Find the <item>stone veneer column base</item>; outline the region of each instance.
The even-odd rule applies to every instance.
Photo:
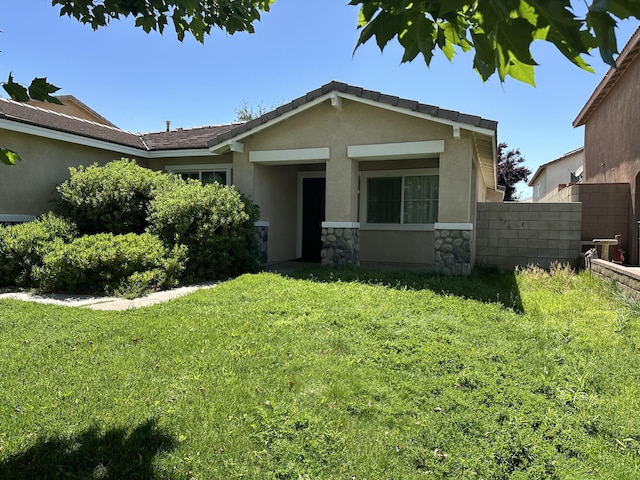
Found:
[[[256,242],[257,246],[257,258],[259,263],[263,264],[267,262],[268,242],[268,237],[269,221],[257,221],[254,225]]]
[[[321,261],[323,266],[346,265],[359,265],[359,223],[355,222],[322,222],[322,240]]]
[[[469,223],[436,223],[434,232],[435,236],[434,242],[435,256],[435,271],[446,275],[461,276],[465,276],[470,275],[472,268],[471,259],[473,232],[473,224]]]

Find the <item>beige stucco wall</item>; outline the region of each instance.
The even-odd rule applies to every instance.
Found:
[[[250,164],[249,159],[251,151],[322,148],[330,147],[330,158],[326,163],[326,222],[359,222],[359,171],[438,167],[440,176],[439,222],[474,222],[476,198],[486,197],[487,187],[472,167],[474,151],[471,133],[463,131],[460,139],[454,139],[451,126],[350,100],[343,99],[341,108],[333,108],[328,100],[240,140],[245,151],[233,153],[234,182],[239,190],[248,195],[261,206],[261,220],[269,220],[269,262],[284,260],[296,240],[297,230],[292,230],[289,218],[295,226],[298,219],[286,201],[295,204],[294,193],[298,191],[294,172],[301,170],[305,165],[297,165],[289,171],[280,166]],[[347,146],[423,141],[428,140],[445,140],[445,152],[434,158],[413,160],[357,161],[347,157]],[[407,263],[433,263],[433,235],[422,232],[408,235],[405,231],[395,235],[407,248],[399,248],[393,260],[380,260],[398,262],[404,258]],[[362,231],[360,241],[361,261],[383,256],[383,250],[390,250],[379,238],[389,238],[390,231],[379,235]],[[280,242],[285,245],[276,252],[271,245]],[[276,212],[287,223],[276,220]]]
[[[20,154],[22,161],[11,167],[1,166],[2,172],[0,176],[0,214],[25,215],[37,216],[51,209],[50,199],[56,186],[69,177],[69,167],[82,165],[86,166],[96,163],[103,164],[123,156],[117,153],[28,135],[4,130],[0,130],[2,145]]]
[[[378,231],[360,230],[360,262],[412,264],[430,266],[434,266],[434,232],[398,231]]]
[[[297,200],[297,186],[298,170],[296,166],[277,166],[267,167],[260,165],[255,165],[255,179],[254,200],[260,207],[261,219],[269,222],[269,236],[267,257],[268,261],[281,261],[296,258]]]
[[[167,166],[184,165],[211,165],[220,164],[231,165],[233,162],[233,155],[230,153],[220,155],[211,154],[210,156],[176,157],[142,159],[138,159],[137,162],[142,166],[155,170],[164,171]]]
[[[135,159],[141,166],[162,171],[168,165],[182,165],[223,163],[231,164],[233,159],[231,154],[206,157],[183,157],[152,159],[140,159],[132,155],[59,141],[0,129],[3,146],[19,153],[23,160],[13,167],[3,167],[0,177],[0,214],[37,216],[51,209],[50,199],[54,192],[56,186],[69,177],[69,167],[87,166],[97,163],[101,165],[123,157]]]

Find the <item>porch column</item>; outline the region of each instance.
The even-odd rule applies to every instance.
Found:
[[[349,159],[346,155],[346,148],[342,157],[332,157],[326,164],[326,203],[325,220],[322,224],[322,249],[321,253],[322,265],[335,265],[346,264],[359,265],[359,235],[358,208],[358,161]]]
[[[434,226],[434,249],[435,271],[447,275],[461,276],[470,274],[473,266],[473,243],[474,237],[472,211],[472,204],[477,200],[473,196],[475,179],[473,173],[473,146],[471,138],[464,138],[447,140],[445,150],[440,156],[439,173],[439,203],[438,222]]]

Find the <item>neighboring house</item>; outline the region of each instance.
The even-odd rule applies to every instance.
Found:
[[[528,184],[533,189],[532,202],[542,202],[557,201],[561,191],[570,184],[580,183],[582,176],[584,156],[584,148],[579,148],[540,166],[534,174]]]
[[[617,226],[601,231],[599,236],[609,238],[618,233],[623,235],[623,248],[628,251],[627,259],[634,264],[638,264],[638,221],[640,221],[640,137],[638,127],[640,123],[640,62],[638,58],[640,51],[640,28],[633,35],[616,60],[618,66],[609,70],[586,103],[573,123],[574,127],[585,125],[583,184],[594,184],[592,190],[596,191],[595,184],[607,184],[608,194],[604,196],[604,189],[594,203],[593,214],[601,214],[604,218],[613,215],[624,216],[622,223],[618,222]]]
[[[257,226],[268,231],[267,262],[277,262],[299,258],[326,264],[370,262],[406,265],[468,274],[475,258],[474,242],[477,202],[501,201],[503,193],[496,185],[497,122],[336,82],[331,82],[247,123],[139,134],[123,131],[104,121],[93,120],[0,99],[0,137],[4,146],[19,152],[23,159],[17,166],[4,168],[0,177],[0,221],[23,221],[50,209],[47,201],[55,186],[68,177],[68,167],[106,162],[123,156],[136,159],[141,166],[231,184],[259,205],[262,219]]]

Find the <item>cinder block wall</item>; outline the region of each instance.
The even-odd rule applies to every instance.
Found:
[[[581,225],[582,203],[478,203],[476,231],[476,264],[480,266],[495,267],[506,270],[510,270],[517,266],[525,266],[533,263],[547,269],[553,262],[558,261],[576,266],[581,252]]]
[[[627,227],[629,219],[629,211],[631,200],[629,183],[619,184],[582,184],[574,186],[579,192],[579,200],[582,204],[582,241],[590,241],[595,238],[614,238],[614,235],[619,234],[623,235],[621,249],[626,251],[628,247],[628,232]]]

